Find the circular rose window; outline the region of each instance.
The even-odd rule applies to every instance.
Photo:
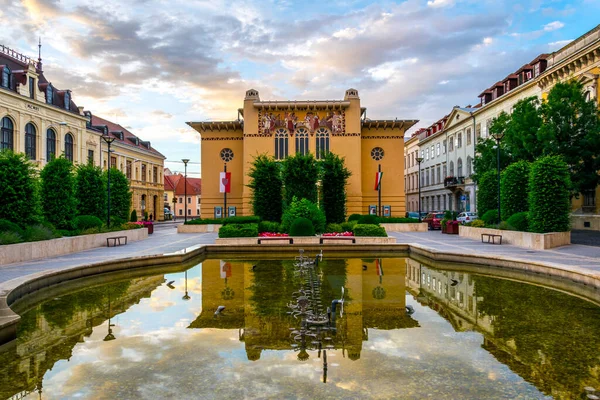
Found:
[[[376,147],[372,149],[371,154],[372,159],[378,161],[384,158],[384,151],[383,149],[379,147]]]
[[[234,155],[234,154],[232,150],[228,148],[225,148],[221,150],[220,155],[221,159],[225,162],[229,162],[233,159]]]

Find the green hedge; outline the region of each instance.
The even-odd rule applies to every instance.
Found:
[[[331,223],[327,225],[325,231],[327,233],[340,233],[345,231],[342,226],[342,224],[332,223]]]
[[[219,238],[224,238],[247,237],[258,237],[258,224],[230,224],[222,226],[219,230]]]
[[[498,175],[496,170],[490,170],[482,174],[479,180],[477,188],[477,206],[479,215],[484,215],[489,210],[497,210],[498,206],[498,183],[497,179]]]
[[[503,220],[507,220],[514,214],[528,211],[528,189],[525,183],[529,180],[530,164],[526,161],[518,161],[508,166],[501,174],[501,216]]]
[[[23,229],[16,224],[8,220],[4,219],[0,219],[0,232],[8,232],[15,233],[22,237],[24,233]]]
[[[357,221],[363,216],[360,214],[353,214],[348,217],[347,222],[356,221]]]
[[[303,217],[299,217],[293,221],[290,227],[290,233],[289,231],[290,236],[315,236],[315,231],[312,222],[308,219]]]
[[[572,185],[568,166],[560,156],[547,156],[535,161],[532,165],[529,180],[529,198],[530,220],[529,228],[531,232],[541,233],[556,232],[564,232],[570,230],[570,190]]]
[[[98,229],[102,227],[103,223],[98,217],[91,215],[81,215],[76,217],[74,221],[75,228],[79,230],[84,230],[94,228]]]
[[[390,217],[381,217],[377,219],[379,223],[419,223],[419,220],[415,218],[410,218]]]
[[[280,232],[280,225],[278,222],[268,221],[261,221],[258,225],[258,229],[259,233],[267,232],[271,232],[275,233]]]
[[[486,225],[493,225],[498,223],[498,211],[497,209],[487,210],[486,213],[481,217],[481,221],[482,219]]]
[[[224,219],[222,223],[224,224],[222,225],[237,224],[258,224],[261,220],[262,219],[258,216],[237,216],[233,217],[229,217]]]
[[[514,214],[507,219],[507,224],[509,229],[511,230],[527,232],[529,228],[529,212],[519,212]]]
[[[222,219],[212,219],[209,218],[205,219],[197,219],[189,220],[183,224],[187,225],[196,225],[217,224],[223,224],[224,220]]]
[[[344,231],[352,232],[357,223],[357,220],[353,220],[351,221],[345,222],[341,224],[342,231],[346,232]]]
[[[324,232],[326,224],[326,219],[324,214],[318,206],[307,199],[298,199],[294,197],[292,202],[284,212],[282,220],[281,229],[284,232],[289,232],[291,225],[296,218],[303,217],[309,219],[313,225],[316,233],[320,233]]]
[[[372,224],[356,224],[353,229],[354,236],[365,236],[384,237],[388,236],[384,227]]]

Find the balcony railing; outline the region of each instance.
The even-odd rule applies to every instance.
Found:
[[[451,177],[446,177],[444,181],[444,187],[452,187],[465,184],[465,178],[461,176],[462,177],[457,177],[449,176]]]

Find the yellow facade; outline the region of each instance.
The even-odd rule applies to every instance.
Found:
[[[317,146],[345,158],[346,165],[352,174],[347,183],[347,213],[367,214],[371,205],[378,205],[378,193],[374,190],[375,174],[380,166],[383,173],[381,206],[391,206],[392,216],[403,216],[406,211],[403,174],[404,168],[404,132],[417,122],[413,120],[371,120],[364,118],[366,109],[362,107],[356,89],[348,89],[343,100],[315,101],[261,101],[257,90],[248,90],[239,113],[243,119],[219,122],[188,122],[201,136],[201,148],[203,191],[202,218],[214,217],[214,207],[224,207],[224,194],[219,192],[219,173],[226,168],[231,174],[231,191],[227,196],[227,206],[236,206],[237,215],[252,215],[251,204],[252,192],[247,185],[251,182],[248,174],[255,156],[265,154],[281,159],[299,152],[310,152],[318,158],[321,153]],[[280,154],[276,147],[279,139],[287,139],[287,151]],[[374,149],[383,149],[383,156],[379,157],[381,152]]]

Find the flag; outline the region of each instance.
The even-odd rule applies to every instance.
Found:
[[[382,176],[383,174],[383,172],[376,172],[376,177],[374,190],[378,191],[379,190],[380,190]]]
[[[384,275],[383,270],[382,260],[381,259],[377,259],[376,258],[375,263],[377,274],[378,276],[382,276]]]
[[[219,179],[220,185],[220,193],[230,193],[231,189],[231,172],[220,172],[220,181]]]
[[[220,277],[223,279],[230,278],[232,275],[232,270],[231,265],[230,263],[223,260],[220,260]]]

